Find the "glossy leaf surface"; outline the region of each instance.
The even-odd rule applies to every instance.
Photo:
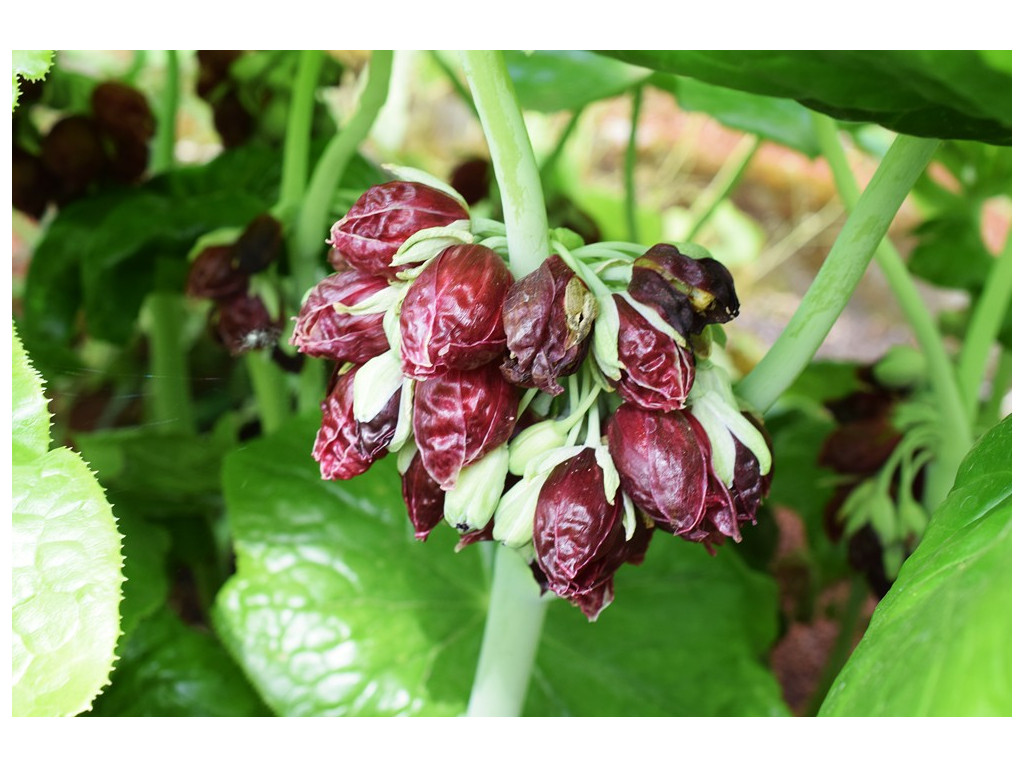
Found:
[[[119,630],[118,606],[121,599],[121,567],[120,538],[111,509],[91,471],[79,455],[64,447],[20,463],[16,460],[12,469],[12,711],[15,716],[71,716],[87,708],[106,680],[114,660],[114,649]],[[40,383],[31,369],[15,335],[14,435],[35,434],[34,443],[38,447],[38,423],[49,423]]]
[[[293,715],[461,714],[468,700],[486,612],[486,577],[473,547],[453,555],[454,533],[442,525],[425,543],[416,541],[403,504],[393,461],[384,460],[356,479],[337,483],[322,482],[308,453],[318,422],[307,419],[287,425],[275,437],[251,442],[227,459],[225,477],[230,519],[238,550],[238,571],[218,597],[215,616],[219,635],[275,713]],[[768,578],[751,572],[727,546],[713,559],[702,548],[657,534],[643,566],[624,565],[616,577],[617,600],[593,625],[575,607],[560,601],[551,606],[526,714],[753,714],[766,715],[786,713],[776,684],[762,660],[777,633],[775,588]]]
[[[505,51],[505,61],[523,109],[545,112],[579,109],[591,102],[624,93],[649,75],[645,70],[586,51]]]
[[[888,595],[879,603],[864,638],[838,676],[819,714],[837,716],[995,716],[1011,714],[1011,418],[1007,418],[985,435],[962,462],[953,490],[935,513],[917,550],[907,559]]]

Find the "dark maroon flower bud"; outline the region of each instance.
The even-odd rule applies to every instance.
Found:
[[[240,355],[246,352],[273,346],[277,341],[282,331],[282,323],[271,318],[262,300],[257,296],[241,293],[232,296],[218,303],[217,310],[217,336],[232,355]]]
[[[643,558],[652,533],[646,526],[638,524],[631,539],[627,541],[623,520],[622,492],[617,492],[611,504],[605,496],[603,472],[597,461],[594,449],[586,449],[554,468],[543,485],[536,507],[533,538],[537,567],[544,577],[541,585],[576,604],[591,621],[613,600],[613,573],[625,562],[639,563]]]
[[[98,84],[91,94],[91,105],[94,118],[103,132],[115,140],[145,146],[155,133],[156,123],[153,113],[145,96],[139,91],[123,83],[112,81]]]
[[[232,256],[232,246],[209,246],[199,253],[190,266],[187,282],[187,293],[192,297],[216,300],[224,300],[246,291],[248,286],[248,276],[238,270]]]
[[[465,370],[475,368],[497,359],[505,349],[505,332],[502,320],[502,306],[506,293],[515,280],[497,253],[481,245],[460,245],[446,248],[415,278],[402,304],[400,317],[401,352],[403,370],[408,376],[419,379],[430,377],[447,370]]]
[[[704,544],[710,554],[715,554],[714,547],[723,544],[728,537],[740,542],[739,523],[733,497],[725,486],[715,475],[713,471],[709,470],[707,479],[708,485],[705,513],[697,527],[688,531],[676,534],[685,540]]]
[[[737,518],[740,523],[748,522],[756,524],[756,513],[763,499],[768,495],[774,470],[774,464],[767,474],[762,476],[758,460],[752,451],[741,441],[734,438],[736,449],[735,471],[731,493],[736,506]],[[744,416],[757,428],[764,438],[770,451],[772,447],[770,436],[759,421],[750,414],[744,411]]]
[[[91,118],[81,115],[74,115],[63,119],[53,126],[42,142],[41,155],[44,165],[57,181],[57,202],[63,203],[81,196],[92,182],[98,180],[105,170],[108,162],[99,129]]]
[[[455,553],[460,552],[467,547],[473,544],[486,541],[494,541],[493,535],[494,523],[492,518],[483,529],[474,530],[461,534],[458,542],[455,547]]]
[[[623,403],[609,419],[607,431],[608,445],[624,491],[651,519],[673,534],[682,534],[697,527],[704,515],[708,486],[709,464],[707,438],[699,423],[684,411],[658,412]]]
[[[207,99],[217,87],[230,79],[230,69],[233,62],[242,55],[243,51],[231,50],[199,50],[196,55],[199,63],[196,88],[198,94],[202,99]]]
[[[283,250],[283,242],[281,225],[279,221],[269,214],[261,214],[250,222],[233,246],[233,256],[240,270],[248,274],[255,274],[264,270],[279,257]]]
[[[657,244],[634,262],[629,292],[636,299],[655,308],[664,319],[683,336],[700,333],[707,324],[728,322],[739,314],[739,304],[731,275],[721,263],[710,257],[697,259],[682,254],[673,245]]]
[[[577,372],[589,347],[590,332],[597,310],[596,301],[584,282],[557,256],[551,256],[540,267],[512,285],[504,301],[502,315],[509,355],[502,364],[502,372],[509,381],[525,388],[537,387],[553,395],[561,394],[564,390],[556,379]]]
[[[402,493],[410,520],[413,525],[416,538],[422,541],[427,539],[428,535],[444,517],[444,492],[426,470],[418,451],[414,456],[410,465],[402,476]]]
[[[666,333],[658,330],[620,296],[614,297],[619,315],[618,355],[623,366],[620,380],[614,383],[620,395],[626,400],[647,409],[669,411],[681,409],[693,383],[695,370],[694,358],[691,350],[682,347]]]
[[[255,122],[253,117],[248,111],[233,87],[214,103],[213,108],[214,125],[221,138],[224,147],[229,149],[241,146],[253,135],[255,128]]]
[[[400,391],[395,393],[381,412],[368,422],[359,422],[354,415],[354,380],[357,369],[352,369],[337,378],[327,398],[321,405],[323,416],[322,424],[316,438],[312,456],[320,463],[321,475],[325,480],[349,479],[364,472],[378,459],[385,455],[396,430],[399,409]]]
[[[881,469],[903,437],[890,420],[888,412],[881,415],[862,420],[851,421],[838,427],[827,436],[821,447],[818,460],[821,465],[832,468],[838,473],[846,475],[871,475]]]
[[[16,146],[13,149],[12,174],[12,204],[14,208],[23,212],[36,219],[41,218],[45,212],[49,201],[54,193],[54,180],[39,157],[31,154]]]
[[[415,439],[427,471],[445,491],[453,489],[461,468],[479,459],[509,439],[515,424],[519,391],[502,377],[496,364],[465,371],[450,371],[416,384],[414,397],[413,424]]]
[[[383,313],[356,315],[336,311],[335,304],[354,306],[389,286],[384,278],[365,274],[352,269],[330,275],[311,290],[300,311],[290,343],[306,355],[356,363],[363,363],[385,352],[389,347],[382,321]]]
[[[462,163],[454,169],[449,179],[452,187],[461,195],[467,204],[471,206],[489,196],[491,183],[494,178],[489,160],[482,158],[473,158]]]
[[[408,267],[393,268],[390,261],[400,246],[412,235],[421,229],[446,226],[456,221],[468,219],[468,214],[458,200],[434,188],[417,182],[396,181],[372,187],[360,197],[344,217],[332,226],[331,242],[341,260],[363,272],[392,277],[400,270]],[[332,261],[334,268],[340,270],[341,265]]]
[[[130,140],[114,139],[113,144],[113,152],[110,158],[110,174],[117,181],[128,184],[138,181],[144,176],[149,164],[149,143]]]

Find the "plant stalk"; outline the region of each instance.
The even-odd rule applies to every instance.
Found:
[[[322,264],[329,224],[328,220],[331,202],[349,162],[361,143],[368,135],[379,112],[386,101],[393,57],[391,51],[374,51],[371,55],[367,82],[356,111],[346,125],[333,137],[316,165],[309,185],[303,197],[297,218],[292,249],[295,260],[293,267],[297,293],[299,298],[316,283],[323,270]]]
[[[938,450],[935,464],[929,473],[928,507],[934,509],[952,486],[958,466],[971,444],[970,417],[964,403],[951,361],[945,350],[940,333],[894,245],[886,237],[879,243],[875,258],[887,281],[923,352],[940,409],[946,421],[943,446]],[[840,143],[837,128],[830,118],[815,114],[813,118],[819,141],[833,174],[840,197],[849,210],[855,210],[860,196],[856,182]]]
[[[624,159],[625,212],[627,236],[630,241],[639,243],[639,232],[636,187],[636,170],[637,136],[642,105],[643,85],[639,84],[632,90],[632,103],[630,132]]]
[[[299,67],[291,99],[285,138],[281,185],[278,207],[280,215],[287,215],[300,205],[306,189],[308,174],[310,141],[315,99],[315,92],[324,53],[319,50],[305,50],[300,53]]]
[[[894,142],[849,217],[818,274],[782,334],[759,363],[738,386],[737,393],[757,410],[764,412],[790,385],[811,360],[850,298],[901,205],[938,146],[938,141],[900,135]]]
[[[492,163],[501,198],[507,233],[511,272],[517,280],[538,268],[549,255],[547,215],[536,160],[512,83],[500,51],[462,51],[461,57],[468,82],[491,154]]]
[[[171,169],[174,164],[174,152],[176,140],[176,118],[179,101],[179,72],[178,51],[168,49],[167,54],[165,82],[159,109],[151,170],[154,175]]]
[[[978,412],[980,387],[983,380],[988,357],[999,331],[1006,311],[1010,305],[1011,293],[1011,244],[1012,236],[1008,235],[1001,255],[995,260],[969,322],[959,360],[959,383],[966,407],[969,422],[973,422]]]
[[[497,545],[493,580],[483,642],[467,712],[470,717],[519,716],[525,699],[542,628],[547,601],[540,597],[539,589],[529,569],[519,555],[505,546]]]
[[[270,357],[270,350],[255,350],[245,354],[245,361],[252,388],[256,398],[262,432],[265,436],[274,433],[291,415],[290,402],[283,373]]]
[[[547,218],[537,165],[520,109],[501,53],[494,51],[462,51],[461,57],[468,82],[487,141],[502,201],[512,272],[517,280],[540,266],[549,254]],[[468,710],[469,716],[516,716],[520,714],[527,691],[543,624],[546,602],[540,599],[537,586],[529,569],[518,555],[500,545],[497,549],[486,625]]]
[[[151,398],[154,423],[163,433],[180,433],[193,434],[196,428],[192,401],[189,387],[190,383],[187,358],[183,347],[181,330],[183,325],[185,311],[181,294],[168,291],[155,291],[148,297],[146,305],[149,317],[148,333],[150,350]]]

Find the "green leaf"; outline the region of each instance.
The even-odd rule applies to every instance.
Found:
[[[143,621],[119,648],[121,658],[111,677],[111,684],[97,700],[90,714],[95,716],[160,717],[264,716],[270,713],[226,651],[213,635],[187,626],[167,608]]]
[[[19,77],[26,80],[35,81],[42,79],[47,73],[52,65],[53,59],[53,50],[30,51],[24,50],[12,50],[12,81],[13,85],[12,110],[18,106],[20,94]]]
[[[915,275],[937,286],[979,292],[983,286],[993,262],[993,258],[981,239],[979,223],[976,217],[965,211],[960,213],[938,217],[925,222],[917,228],[918,242],[908,262],[908,269]]]
[[[972,51],[614,51],[606,53],[620,60],[664,72],[696,78],[707,83],[761,95],[794,99],[807,107],[842,120],[874,122],[901,133],[938,138],[969,139],[1004,145],[1011,144],[1011,77],[998,58]]]
[[[87,708],[106,680],[114,659],[114,649],[119,629],[118,604],[121,598],[121,572],[120,535],[102,490],[82,458],[67,447],[45,452],[46,401],[42,399],[40,383],[15,335],[12,403],[14,443],[12,477],[12,616],[13,672],[12,711],[17,716],[70,716]]]
[[[726,127],[754,134],[796,150],[812,158],[820,155],[820,149],[812,124],[811,111],[792,100],[752,94],[709,84],[693,78],[658,74],[652,78],[652,83],[673,95],[682,110],[707,114]]]
[[[43,393],[43,382],[29,362],[26,352],[16,332],[13,335],[12,350],[13,354],[12,371],[12,463],[17,464],[30,463],[46,454],[49,444],[50,414],[47,407],[48,402]]]
[[[454,533],[445,527],[436,530],[425,544],[415,541],[403,505],[393,461],[382,462],[354,480],[337,483],[320,481],[316,464],[308,456],[318,422],[305,419],[285,427],[274,436],[249,443],[226,459],[224,477],[230,520],[237,547],[238,571],[218,596],[214,617],[219,634],[268,704],[281,715],[460,714],[465,710],[476,665],[486,608],[486,580],[479,551],[474,548],[453,555]],[[776,634],[777,599],[772,581],[751,571],[728,548],[713,559],[697,547],[660,535],[643,567],[626,567],[617,579],[618,599],[593,625],[574,607],[560,601],[551,607],[527,713],[616,714],[784,714],[777,686],[763,662]]]
[[[116,508],[118,516],[118,526],[123,536],[124,573],[123,598],[120,609],[122,635],[130,636],[143,618],[150,616],[163,606],[168,596],[170,584],[167,573],[167,558],[171,545],[170,535],[161,527],[146,521],[138,510],[118,504]]]
[[[1011,715],[1011,420],[1009,416],[981,439],[962,462],[953,490],[935,512],[919,546],[902,567],[892,589],[879,604],[864,637],[832,686],[819,714],[835,716],[1005,716]]]
[[[126,503],[145,512],[148,516],[195,515],[220,504],[220,472],[222,457],[231,446],[226,440],[207,436],[165,434],[153,427],[139,427],[80,434],[76,436],[77,445],[96,473],[98,478],[119,504]]]
[[[615,577],[615,602],[591,625],[575,607],[560,600],[549,607],[537,665],[524,713],[533,716],[775,716],[789,714],[774,677],[762,662],[777,637],[777,591],[771,579],[748,569],[730,546],[712,558],[701,548],[661,534],[655,536],[645,562],[640,567],[624,566]]]
[[[523,109],[544,112],[554,112],[562,110],[577,110],[594,101],[618,95],[625,92],[648,77],[650,73],[642,69],[585,51],[505,51],[505,61]]]
[[[393,461],[381,462],[364,475],[343,483],[320,482],[318,467],[309,454],[319,422],[306,419],[281,429],[274,437],[252,442],[227,457],[224,472],[225,492],[238,560],[238,571],[218,596],[214,617],[219,634],[268,704],[280,715],[336,715],[459,714],[465,709],[480,642],[486,599],[480,558],[474,551],[455,556],[441,530],[425,544],[415,541],[405,514]]]

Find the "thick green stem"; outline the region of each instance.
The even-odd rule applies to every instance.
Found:
[[[392,61],[392,51],[374,51],[369,62],[369,76],[357,110],[341,131],[333,137],[315,167],[310,184],[304,195],[297,219],[292,249],[295,261],[293,266],[296,289],[300,296],[316,283],[323,270],[322,264],[329,224],[330,205],[349,161],[368,134],[387,97]]]
[[[1008,236],[1002,253],[992,266],[980,297],[975,306],[965,337],[959,360],[959,383],[966,407],[969,422],[973,422],[978,410],[979,392],[984,375],[989,354],[1001,327],[1004,315],[1010,304],[1011,292],[1011,236]]]
[[[187,360],[181,332],[184,318],[183,300],[181,294],[164,291],[155,291],[148,297],[146,306],[149,323],[148,329],[150,357],[152,417],[155,424],[161,431],[168,433],[195,433],[195,424]]]
[[[738,394],[757,410],[764,411],[785,391],[810,361],[847,303],[900,206],[936,149],[938,141],[899,135],[886,155],[848,219],[819,272],[781,336],[755,368],[738,386]]]
[[[639,236],[636,187],[636,168],[637,136],[642,103],[643,86],[639,85],[633,89],[630,133],[625,153],[624,161],[626,221],[627,236],[630,241],[639,242]]]
[[[291,415],[290,402],[283,373],[270,357],[269,350],[260,350],[247,353],[245,359],[251,385],[255,395],[263,434],[268,435],[274,433]]]
[[[176,138],[176,121],[179,99],[179,80],[178,51],[167,51],[166,74],[164,86],[160,103],[151,169],[154,174],[168,171],[173,167]]]
[[[462,51],[462,61],[469,86],[474,99],[491,155],[492,163],[500,193],[508,240],[510,268],[517,280],[538,268],[549,255],[548,226],[541,184],[535,157],[512,83],[500,51]]]
[[[543,185],[550,177],[554,172],[558,162],[565,148],[583,113],[583,107],[574,112],[560,134],[559,138],[551,152],[545,157],[539,168],[539,174]]]
[[[539,589],[524,561],[513,551],[499,544],[495,558],[494,576],[482,648],[467,712],[469,716],[519,716],[526,695],[542,628],[547,602],[540,597]]]
[[[936,462],[929,474],[928,504],[932,509],[945,495],[952,486],[959,463],[970,447],[971,441],[970,419],[963,401],[952,364],[947,354],[938,329],[894,245],[886,237],[879,244],[875,258],[885,277],[924,354],[940,410],[947,426],[943,432],[944,444],[937,452]],[[839,194],[848,210],[856,211],[860,195],[857,184],[843,151],[835,124],[830,118],[815,114],[813,119],[820,145],[832,171]]]
[[[519,106],[500,51],[464,51],[461,55],[466,75],[482,123],[501,197],[513,276],[520,278],[537,268],[549,255],[547,220],[542,190],[536,162]],[[527,691],[542,627],[546,602],[542,601],[530,570],[519,556],[503,547],[498,547],[486,626],[468,711],[470,716],[514,716],[520,714]]]
[[[310,141],[315,99],[315,92],[324,53],[319,50],[305,50],[300,53],[299,67],[290,103],[283,158],[281,184],[278,207],[280,215],[287,215],[300,204],[306,189],[308,174]]]
[[[720,204],[729,197],[742,178],[747,168],[761,145],[761,138],[753,135],[746,135],[737,145],[705,191],[696,201],[690,210],[693,220],[683,240],[690,243],[710,219]]]

